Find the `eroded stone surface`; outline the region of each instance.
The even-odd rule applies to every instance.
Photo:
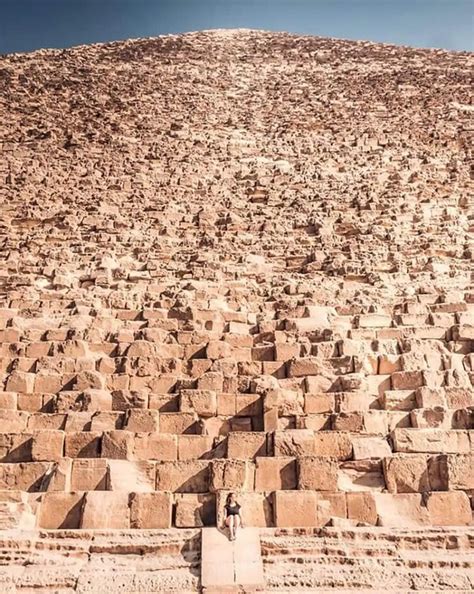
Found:
[[[446,572],[420,559],[420,572],[414,574],[405,554],[405,537],[396,540],[397,562],[375,559],[344,526],[367,531],[367,539],[383,539],[394,528],[416,529],[419,550],[460,526],[466,539],[472,522],[474,366],[473,203],[468,148],[472,139],[471,54],[243,30],[194,33],[0,57],[0,218],[0,530],[15,530],[28,552],[12,553],[13,540],[3,545],[13,569],[0,573],[3,590],[32,587],[66,592],[192,590],[200,588],[199,556],[181,559],[176,548],[158,572],[149,570],[146,548],[157,534],[170,535],[222,523],[225,495],[236,490],[247,525],[279,530],[341,528],[339,535],[363,562],[346,567],[331,555],[325,560],[316,548],[300,557],[311,566],[301,574],[298,547],[314,547],[314,542],[276,540],[290,557],[275,572],[270,550],[265,571],[268,589],[380,587],[385,571],[394,589],[470,589],[473,580],[449,556]],[[111,583],[106,568],[98,575],[89,544],[74,555],[88,560],[83,573],[68,573],[62,563],[41,583],[23,562],[31,557],[49,563],[47,553],[32,552],[45,529],[66,530],[77,544],[102,529],[102,550],[113,549],[115,531],[143,544],[139,557]]]

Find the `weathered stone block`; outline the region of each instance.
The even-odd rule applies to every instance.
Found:
[[[345,502],[345,494],[320,494],[313,491],[274,491],[273,503],[275,520],[276,527],[317,527],[326,525],[332,516],[343,517],[347,517]]]
[[[251,462],[247,460],[242,460],[216,459],[211,462],[210,489],[213,492],[221,490],[253,491],[255,479],[255,465]]]
[[[107,464],[107,472],[106,489],[112,491],[141,492],[150,492],[155,490],[156,478],[156,466],[154,462],[148,461],[135,461],[116,459],[106,460]]]
[[[257,457],[255,469],[255,491],[267,491],[297,489],[297,472],[296,459],[289,457]]]
[[[274,436],[274,456],[285,456],[296,457],[315,454],[315,432],[311,430],[306,430],[299,429],[295,430],[275,431]]]
[[[327,457],[307,456],[297,458],[298,472],[298,489],[320,491],[337,491],[338,473],[338,466],[336,460]]]
[[[178,456],[178,435],[159,433],[136,433],[133,445],[133,459],[140,460],[156,460],[160,461],[177,460]]]
[[[364,524],[376,525],[378,518],[374,494],[369,492],[353,492],[351,493],[347,493],[347,506],[348,518]]]
[[[229,459],[253,459],[258,456],[268,456],[267,441],[267,434],[264,432],[232,432],[228,434],[227,455]]]
[[[125,430],[133,432],[159,432],[159,414],[157,410],[149,409],[128,409],[126,417],[124,427]]]
[[[67,493],[51,492],[44,495],[39,508],[38,527],[46,529],[76,529],[80,527],[82,513],[84,493],[71,492]]]
[[[130,494],[130,528],[137,529],[147,529],[170,528],[172,524],[172,494],[165,492],[154,492],[146,493],[141,492]]]
[[[72,461],[71,478],[71,491],[82,491],[107,490],[107,461],[103,459],[93,458],[91,459],[76,459]]]
[[[64,447],[65,433],[62,431],[56,431],[42,430],[44,431],[33,431],[31,443],[31,459],[34,461],[58,461],[64,456]]]
[[[211,526],[216,524],[216,495],[213,493],[209,493],[187,494],[177,494],[174,496],[176,509],[175,522],[177,528],[189,528],[196,527]]]
[[[156,466],[156,489],[160,491],[182,492],[193,493],[204,493],[209,491],[210,479],[210,462],[203,460],[184,460],[182,461],[170,461],[158,462]]]
[[[180,393],[180,408],[181,412],[195,413],[201,417],[208,417],[217,415],[217,395],[215,391],[209,390],[191,390],[183,389]]]
[[[85,493],[80,528],[87,529],[128,529],[130,526],[129,493],[118,493],[106,491],[91,491]]]
[[[83,431],[79,432],[74,432],[66,433],[65,440],[65,456],[72,458],[95,458],[100,457],[102,436],[102,432]]]
[[[460,430],[426,429],[405,429],[395,429],[392,434],[395,452],[414,453],[469,453],[470,449],[470,441],[468,432]]]
[[[352,458],[353,452],[351,439],[351,435],[343,432],[327,431],[322,431],[314,433],[314,455],[322,457],[332,457],[341,460],[347,460]]]
[[[422,526],[426,526],[430,524],[430,519],[426,507],[423,506],[421,494],[407,493],[388,494],[382,493],[374,493],[374,497],[378,516],[378,525],[386,527],[401,528],[408,528]]]
[[[471,524],[473,516],[468,495],[462,491],[455,491],[451,492],[433,492],[428,495],[426,499],[426,504],[431,524],[437,526],[459,526]]]
[[[383,469],[388,491],[392,493],[419,493],[431,490],[428,469],[427,456],[419,456],[415,455],[409,456],[398,455],[383,459]]]

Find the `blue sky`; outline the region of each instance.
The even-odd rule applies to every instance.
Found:
[[[293,32],[352,39],[360,39],[423,47],[438,47],[450,49],[474,51],[474,0],[0,0],[0,53],[6,53],[52,47],[61,48],[80,44],[215,28],[233,28],[240,27]]]

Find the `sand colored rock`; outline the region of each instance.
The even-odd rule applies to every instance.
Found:
[[[472,536],[474,417],[474,216],[470,167],[472,54],[258,31],[207,31],[0,57],[0,229],[0,508],[0,591],[115,592],[195,591],[243,585],[244,568],[249,565],[247,588],[284,591],[365,589],[375,591],[472,590]],[[219,585],[208,580],[216,559],[201,564],[210,551],[198,531],[222,525],[225,496],[235,490],[249,533],[224,569],[230,579]]]

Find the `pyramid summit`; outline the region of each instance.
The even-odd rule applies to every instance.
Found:
[[[0,346],[2,350],[0,380],[0,592],[96,592],[353,591],[472,590],[472,538],[474,362],[474,216],[470,148],[472,141],[472,54],[243,29],[198,32],[0,56]],[[224,507],[228,493],[235,492],[245,525],[234,542],[224,537]]]

